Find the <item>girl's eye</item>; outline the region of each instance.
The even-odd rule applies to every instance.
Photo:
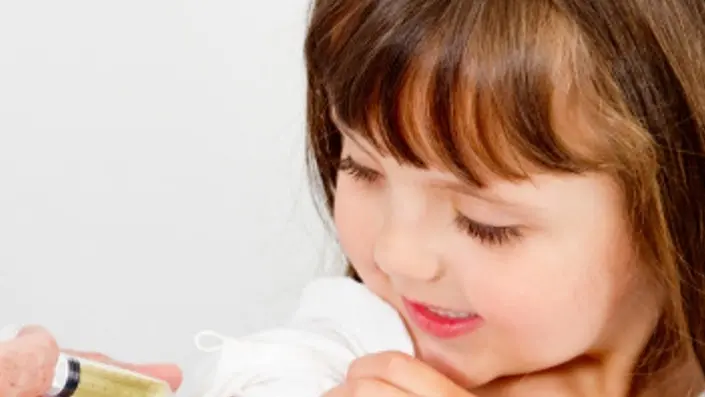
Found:
[[[465,233],[479,240],[483,243],[490,245],[502,245],[513,241],[512,240],[521,238],[522,236],[520,229],[515,226],[493,226],[480,223],[473,220],[461,214],[458,214],[455,219],[455,223],[458,228]]]
[[[355,179],[369,183],[375,182],[377,180],[381,177],[380,173],[374,170],[360,164],[354,160],[349,155],[341,160],[338,166],[338,170],[342,171],[347,173]]]

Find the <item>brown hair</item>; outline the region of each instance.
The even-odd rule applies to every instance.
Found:
[[[701,367],[705,361],[705,306],[702,299],[705,286],[705,203],[705,139],[705,3],[701,0],[531,0],[315,0],[305,47],[308,83],[308,143],[310,168],[328,210],[333,209],[337,167],[341,151],[341,135],[331,117],[357,131],[378,149],[404,163],[419,167],[441,166],[481,189],[488,174],[511,179],[527,178],[529,166],[545,171],[572,173],[595,171],[609,173],[622,186],[638,252],[667,298],[662,319],[637,370],[654,373],[693,351]],[[577,132],[565,127],[566,120],[584,120],[588,127]]]

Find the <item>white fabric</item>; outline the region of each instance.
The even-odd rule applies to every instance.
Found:
[[[211,356],[200,370],[209,372],[200,380],[205,384],[187,397],[318,397],[339,384],[344,380],[348,367],[354,359],[370,353],[386,351],[398,351],[413,355],[413,344],[398,313],[390,306],[368,290],[365,286],[345,277],[317,279],[304,290],[299,307],[288,326],[237,339],[225,338],[208,331],[197,337],[197,344],[201,345],[206,336],[215,336],[221,344],[213,348],[200,346],[201,350],[210,351]],[[187,378],[200,375],[186,373]]]

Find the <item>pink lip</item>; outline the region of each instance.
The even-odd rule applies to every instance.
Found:
[[[454,318],[446,317],[431,311],[427,305],[411,301],[403,297],[403,302],[411,319],[419,328],[433,336],[443,339],[448,339],[458,337],[472,332],[478,328],[482,323],[482,318],[476,315],[468,318]]]

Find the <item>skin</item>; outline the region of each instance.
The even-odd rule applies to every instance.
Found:
[[[606,175],[570,175],[534,174],[526,182],[512,183],[494,178],[485,190],[472,189],[440,169],[423,170],[404,166],[378,152],[341,126],[346,135],[336,192],[334,217],[341,246],[366,285],[401,313],[417,346],[417,358],[404,357],[392,352],[364,358],[353,365],[348,381],[327,396],[370,396],[627,396],[631,380],[630,374],[660,315],[661,298],[641,270],[633,253],[620,191]],[[472,312],[482,317],[482,325],[471,333],[445,340],[427,334],[411,320],[403,304],[402,297],[457,311]],[[512,230],[500,245],[479,237],[455,225],[458,214],[484,225]]]
[[[40,397],[49,389],[60,350],[53,336],[44,328],[37,326],[29,326],[22,329],[14,339],[0,343],[0,396],[7,397]],[[177,390],[182,381],[182,373],[177,366],[170,364],[147,364],[143,365],[122,363],[101,354],[72,351],[65,351],[66,353],[114,365],[166,381],[173,390]]]

